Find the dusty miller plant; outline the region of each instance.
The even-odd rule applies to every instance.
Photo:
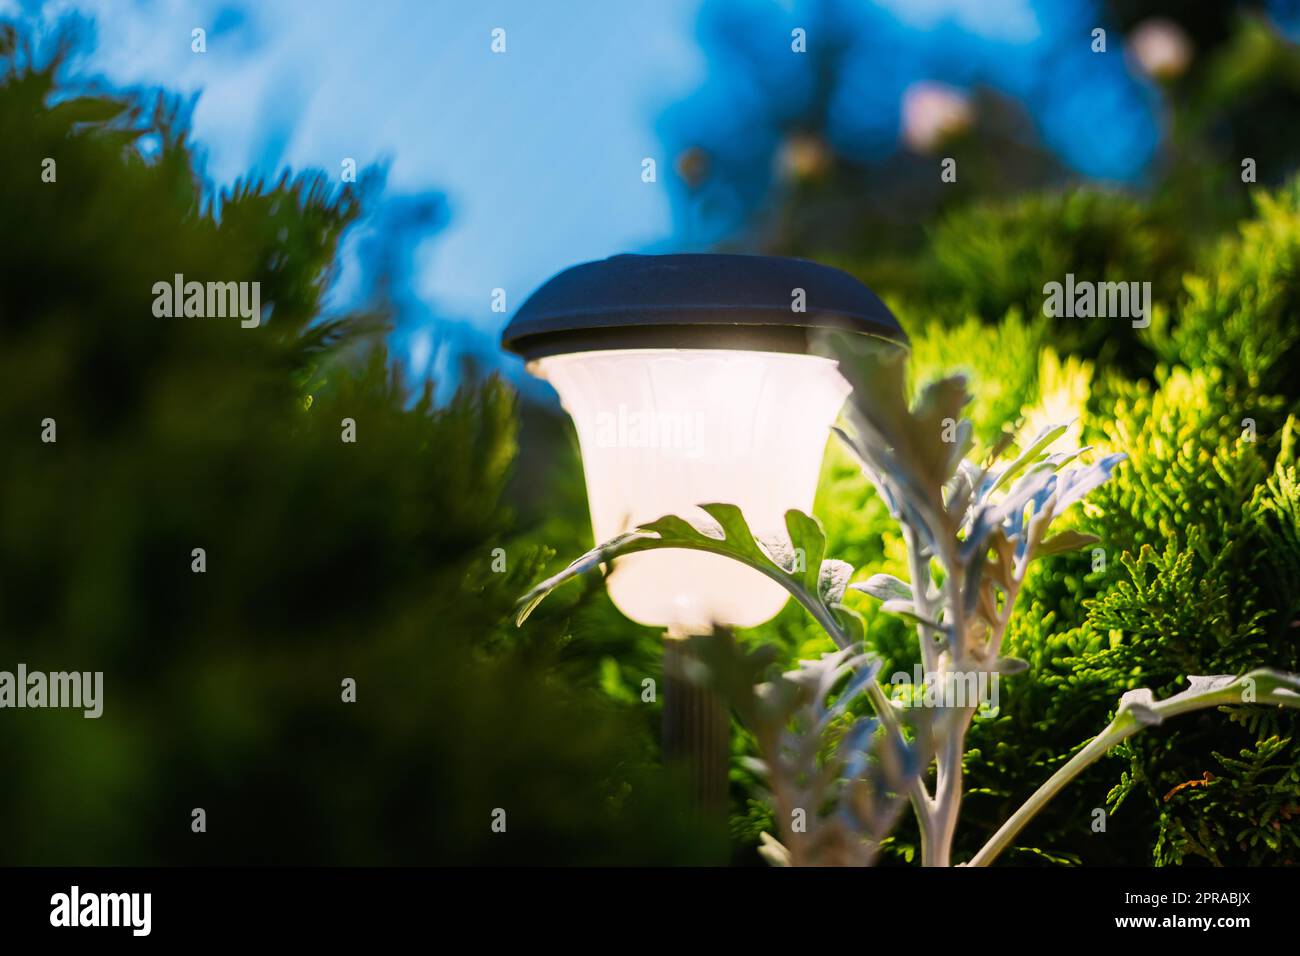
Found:
[[[765,779],[782,838],[763,833],[760,853],[776,865],[870,865],[903,809],[909,805],[919,824],[923,865],[949,866],[961,801],[966,734],[981,702],[947,688],[975,689],[992,676],[1022,672],[1027,664],[1003,655],[1004,640],[1029,564],[1038,557],[1092,545],[1099,539],[1070,529],[1049,536],[1053,521],[1107,480],[1125,456],[1115,454],[1084,465],[1086,448],[1064,454],[1050,449],[1069,426],[1048,426],[1008,455],[1015,439],[1009,434],[973,462],[972,424],[960,416],[970,397],[960,375],[926,385],[910,408],[906,398],[904,355],[836,334],[821,340],[854,388],[837,433],[887,504],[907,545],[910,582],[882,573],[850,585],[853,567],[825,556],[825,537],[817,520],[795,509],[786,513],[786,539],[758,539],[735,505],[701,504],[710,521],[694,523],[670,514],[594,548],[522,598],[518,622],[560,583],[628,554],[657,549],[694,549],[735,559],[783,585],[819,623],[839,649],[770,681],[759,680],[774,658],[770,648],[745,653],[723,631],[698,642],[713,682],[755,735],[762,758],[756,767]],[[1113,721],[1045,782],[966,865],[987,865],[1005,849],[1037,811],[1084,768],[1129,736],[1181,713],[1235,703],[1300,707],[1300,676],[1260,667],[1242,675],[1189,676],[1189,689],[1159,702],[1145,687],[1122,695]],[[942,689],[930,706],[905,706],[891,698],[878,678],[879,660],[864,647],[864,620],[842,602],[848,588],[881,600],[881,611],[903,616],[914,624],[927,684]],[[875,716],[856,717],[850,708],[865,695]]]

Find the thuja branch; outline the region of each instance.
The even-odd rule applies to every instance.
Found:
[[[1115,719],[1099,734],[1045,782],[1002,826],[967,865],[987,866],[1010,844],[1029,821],[1062,789],[1082,771],[1119,743],[1147,727],[1160,724],[1167,718],[1198,710],[1227,705],[1268,704],[1300,709],[1300,676],[1270,669],[1257,669],[1239,677],[1224,676],[1190,677],[1190,689],[1162,701],[1154,701],[1151,690],[1144,688],[1128,692],[1122,699]]]

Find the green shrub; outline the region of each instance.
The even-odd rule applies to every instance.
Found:
[[[200,177],[179,111],[131,95],[68,97],[56,80],[59,62],[38,66],[12,31],[0,47],[0,206],[21,226],[0,237],[0,446],[0,633],[6,669],[103,671],[104,715],[93,721],[69,711],[6,711],[0,727],[0,863],[11,864],[371,863],[680,863],[726,859],[717,831],[695,825],[683,794],[660,770],[650,708],[619,702],[598,688],[596,663],[616,639],[575,665],[566,655],[572,633],[560,612],[521,642],[509,623],[515,597],[535,575],[541,558],[507,497],[516,452],[517,398],[499,379],[469,380],[447,404],[405,386],[373,339],[388,310],[329,316],[323,306],[341,236],[366,211],[376,179],[338,189],[319,173],[242,184],[220,196]],[[260,281],[266,323],[243,330],[236,319],[155,317],[152,286],[179,273],[193,280]],[[207,811],[207,834],[190,832],[192,808]],[[40,182],[43,157],[57,160],[57,181]],[[491,831],[493,809],[506,810],[507,832]],[[356,703],[342,701],[343,679],[356,680]],[[356,422],[356,443],[341,441],[344,418]],[[56,421],[56,442],[41,441],[45,418]],[[206,571],[193,571],[193,548],[205,549]],[[145,138],[161,144],[152,154],[135,148]]]

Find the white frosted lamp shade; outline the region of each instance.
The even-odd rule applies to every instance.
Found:
[[[719,501],[739,506],[757,536],[788,539],[784,515],[789,508],[811,512],[828,432],[850,390],[833,361],[819,356],[764,351],[642,348],[576,352],[538,358],[529,368],[552,384],[577,428],[596,543],[664,515],[675,514],[699,525],[712,522],[697,505]],[[784,605],[788,592],[765,576],[728,558],[674,548],[618,558],[606,584],[614,604],[633,621],[682,633],[706,633],[713,625],[754,626],[772,618]]]
[[[714,522],[697,506],[719,502],[738,506],[759,540],[788,540],[784,514],[792,508],[810,513],[829,429],[851,389],[829,354],[841,355],[840,347],[906,349],[908,337],[876,294],[849,274],[808,260],[750,255],[690,253],[661,255],[620,255],[567,268],[532,292],[502,333],[502,347],[524,358],[531,372],[550,381],[577,427],[596,542],[600,543],[670,513],[705,528]],[[683,549],[634,553],[617,559],[606,583],[614,603],[632,620],[680,634],[709,632],[714,626],[754,626],[772,618],[786,602],[786,591],[759,572],[724,557]]]

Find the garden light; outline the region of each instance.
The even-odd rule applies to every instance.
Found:
[[[739,506],[760,538],[784,538],[787,509],[811,510],[828,432],[850,390],[832,358],[811,354],[811,332],[833,328],[905,347],[906,338],[892,314],[867,287],[843,272],[804,260],[740,255],[692,254],[655,256],[625,255],[575,266],[551,278],[525,302],[503,334],[503,347],[526,358],[530,372],[550,382],[576,425],[596,543],[665,515],[677,514],[707,526],[709,519],[696,505],[724,501]],[[708,633],[714,625],[755,626],[773,617],[785,603],[787,592],[757,572],[715,555],[682,550],[628,555],[618,560],[606,583],[612,600],[628,618],[678,634]]]

